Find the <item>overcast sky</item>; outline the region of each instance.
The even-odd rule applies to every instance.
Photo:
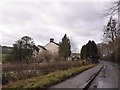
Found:
[[[71,40],[72,46],[73,48],[74,46],[74,51],[80,51],[80,48],[90,40],[94,40],[97,44],[98,43],[102,42],[103,26],[105,18],[103,16],[105,6],[106,6],[104,2],[95,2],[95,0],[92,2],[82,2],[78,0],[76,2],[70,1],[59,1],[61,2],[49,0],[51,1],[47,1],[45,2],[37,0],[33,1],[23,0],[7,0],[3,1],[0,1],[0,18],[1,16],[0,25],[0,38],[2,38],[2,40],[1,45],[5,45],[10,46],[17,40],[26,35],[32,37],[36,45],[46,45],[51,37],[55,39],[55,42],[59,42],[66,33]]]

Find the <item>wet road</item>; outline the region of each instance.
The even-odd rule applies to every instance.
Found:
[[[95,74],[104,64],[104,68],[102,70],[91,84],[90,87],[91,88],[118,88],[120,86],[119,84],[119,80],[118,76],[119,72],[118,67],[112,63],[111,62],[101,61],[99,65],[83,72],[78,75],[74,77],[64,81],[61,83],[55,85],[50,88],[84,88],[85,85],[92,75]]]
[[[104,65],[104,67],[97,77],[95,79],[91,84],[90,88],[119,88],[120,90],[120,81],[119,83],[120,80],[119,75],[120,77],[120,72],[117,65],[114,64],[110,62],[106,62],[104,61],[103,63],[103,61],[100,63]]]
[[[99,65],[97,66],[85,71],[78,75],[74,77],[62,82],[63,83],[55,84],[57,85],[50,87],[53,88],[83,88],[86,83],[92,75],[98,71],[101,67],[103,65]]]

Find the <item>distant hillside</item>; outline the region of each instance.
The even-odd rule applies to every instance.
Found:
[[[2,47],[2,54],[8,54],[12,52],[12,47],[5,46],[0,46],[1,47]]]

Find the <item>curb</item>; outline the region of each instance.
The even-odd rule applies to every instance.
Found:
[[[103,66],[99,69],[101,70],[97,70],[99,71],[91,76],[93,77],[90,77],[90,81],[89,79],[85,85],[82,90],[87,90],[92,82],[100,72],[104,66]]]

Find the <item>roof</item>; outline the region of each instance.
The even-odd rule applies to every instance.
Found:
[[[40,47],[45,50],[47,50],[44,46],[38,45],[38,47]]]
[[[55,44],[59,46],[59,44],[55,42],[52,42]]]
[[[49,42],[49,43],[45,45],[45,47],[50,43],[54,43],[55,45],[60,46],[58,43],[54,42]]]

